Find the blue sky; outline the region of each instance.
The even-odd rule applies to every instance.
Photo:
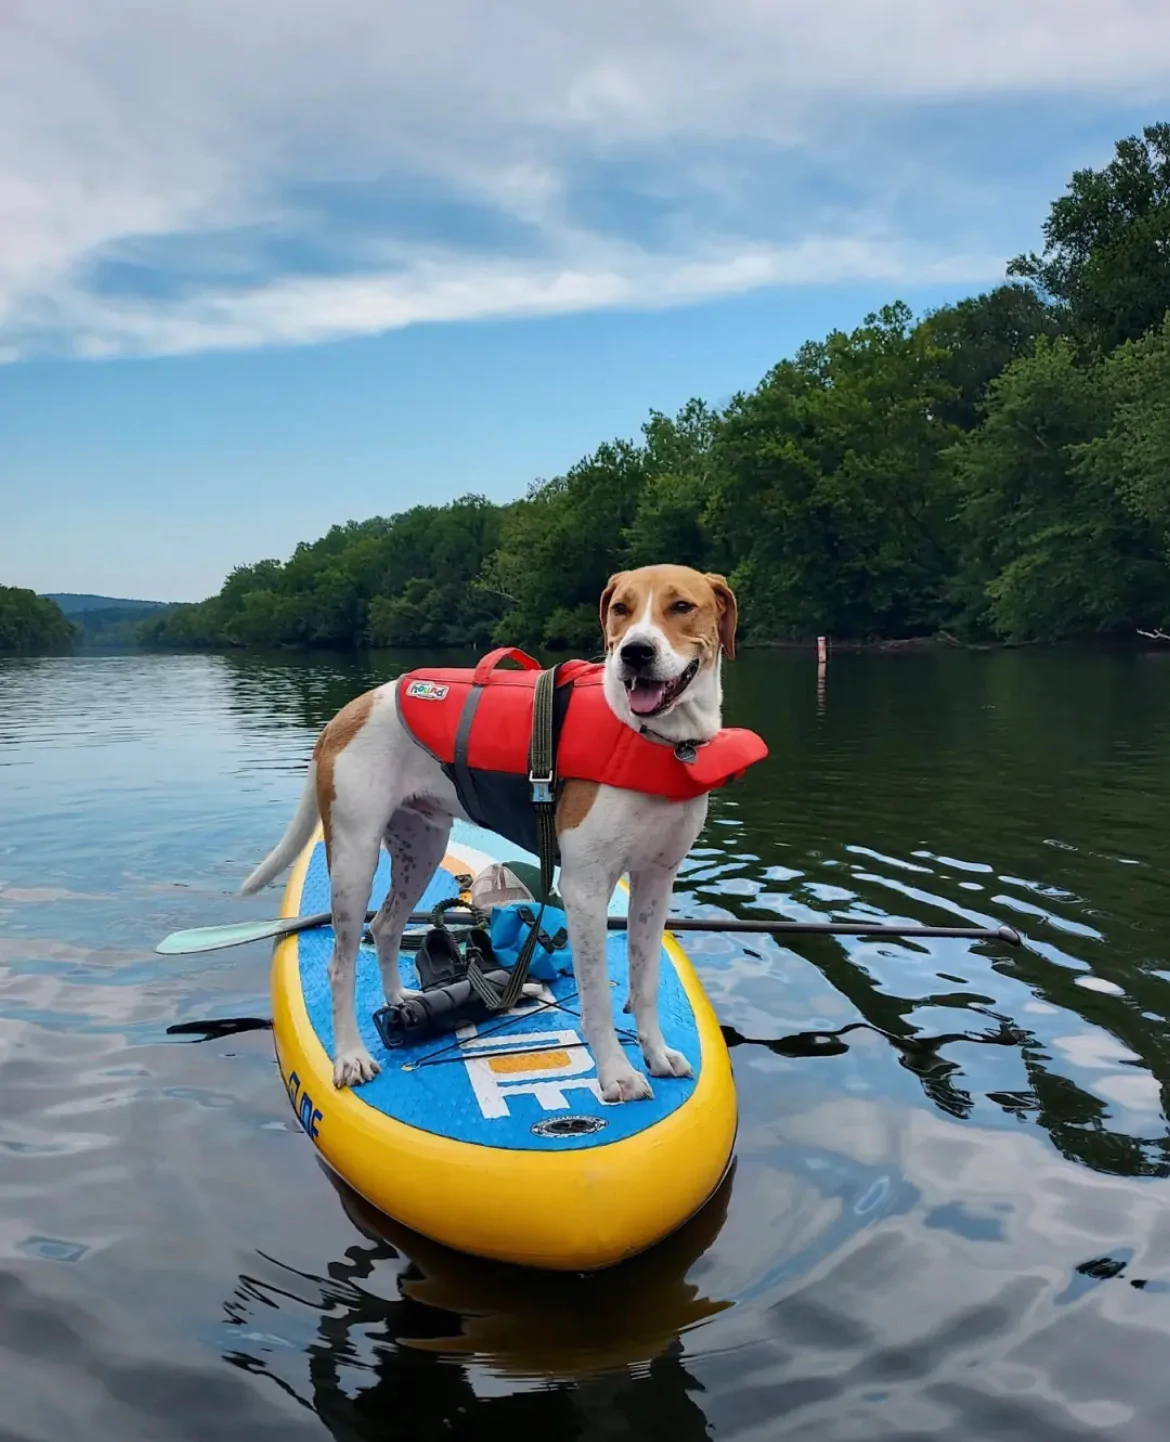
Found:
[[[198,7],[136,7],[114,0],[18,0],[5,8],[0,64],[0,583],[185,600],[213,592],[231,565],[286,554],[333,523],[477,491],[502,500],[567,467],[605,438],[635,435],[651,407],[672,412],[694,394],[719,404],[800,344],[899,296],[917,311],[996,284],[1010,255],[1039,246],[1041,221],[1075,166],[1104,164],[1117,138],[1170,115],[1170,7],[1138,0],[597,0],[587,8],[508,0],[490,6],[390,0],[204,0]]]

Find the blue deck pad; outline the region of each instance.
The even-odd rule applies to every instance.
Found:
[[[692,1079],[653,1078],[654,1099],[610,1106],[600,1100],[595,1064],[583,1040],[573,977],[560,977],[548,988],[565,1009],[528,1002],[514,1012],[421,1043],[387,1050],[371,1019],[384,1000],[375,951],[363,945],[358,956],[356,994],[361,1036],[383,1071],[353,1093],[369,1106],[405,1124],[459,1141],[511,1149],[570,1150],[605,1145],[648,1130],[683,1105],[693,1095],[700,1068],[699,1040],[693,1012],[669,956],[662,948],[658,1012],[667,1043],[685,1054],[696,1075]],[[331,1001],[327,972],[334,939],[331,926],[299,935],[299,976],[310,1021],[328,1056],[333,1056]],[[607,956],[616,1025],[633,1066],[646,1070],[634,1034],[633,1016],[622,1011],[628,996],[628,964],[625,932],[608,935]],[[300,899],[299,914],[329,911],[329,884],[323,843],[314,849]],[[451,843],[457,853],[461,841],[500,860],[526,860],[496,836],[463,825]],[[564,1116],[591,1116],[605,1122],[599,1130],[566,1135],[534,1133],[536,1123]],[[457,892],[451,873],[440,869],[431,880],[418,908],[423,911]],[[382,904],[389,882],[389,859],[383,852],[372,888],[370,910]],[[415,989],[418,981],[409,952],[401,957],[404,986]],[[609,912],[625,914],[624,896],[616,891]],[[526,1046],[540,1054],[528,1065],[515,1051]]]

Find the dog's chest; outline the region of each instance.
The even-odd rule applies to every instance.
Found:
[[[607,791],[599,801],[596,817],[595,839],[601,846],[623,853],[624,870],[675,869],[680,865],[698,836],[706,818],[708,799],[705,795],[680,803],[626,792]]]

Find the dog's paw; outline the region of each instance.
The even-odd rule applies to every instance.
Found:
[[[340,1053],[335,1060],[333,1078],[335,1088],[340,1089],[357,1086],[374,1078],[380,1072],[380,1067],[363,1046]]]
[[[652,1076],[661,1077],[690,1078],[693,1074],[692,1067],[683,1054],[672,1048],[664,1046],[653,1050],[644,1049],[644,1058]]]
[[[609,1104],[653,1098],[653,1091],[648,1078],[632,1066],[623,1057],[612,1066],[599,1068],[599,1077],[603,1100]]]

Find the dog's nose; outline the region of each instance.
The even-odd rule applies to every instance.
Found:
[[[651,644],[641,641],[630,641],[623,645],[620,650],[621,660],[633,669],[640,669],[646,667],[653,661],[655,654],[655,648]]]

